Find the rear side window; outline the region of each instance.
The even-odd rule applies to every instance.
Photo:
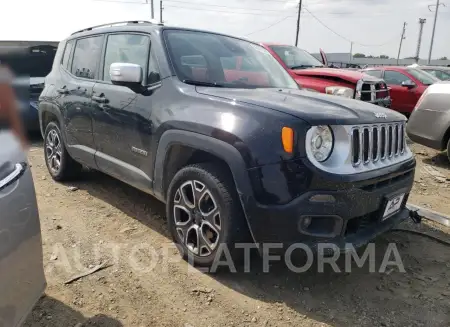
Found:
[[[75,41],[73,40],[71,40],[67,42],[66,45],[61,63],[64,68],[69,69],[69,64],[70,56],[72,52],[73,46]]]
[[[114,34],[108,36],[108,37],[103,70],[103,80],[110,81],[110,77],[109,72],[111,64],[116,63],[131,63],[140,65],[144,72],[148,61],[148,53],[150,41],[148,36],[136,34]]]
[[[95,79],[98,73],[99,69],[99,63],[100,57],[102,50],[103,40],[103,36],[96,36],[80,39],[76,43],[71,71],[75,76],[90,79]]]
[[[369,71],[364,71],[364,73],[375,77],[380,78],[382,77],[382,71],[380,70],[367,70]]]

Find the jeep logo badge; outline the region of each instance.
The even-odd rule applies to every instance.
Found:
[[[383,118],[387,119],[387,115],[384,113],[374,113],[375,117],[378,118]]]

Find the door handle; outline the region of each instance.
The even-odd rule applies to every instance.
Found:
[[[69,91],[65,86],[61,88],[58,88],[56,91],[60,94],[68,94],[69,92]]]
[[[19,179],[24,172],[26,168],[27,164],[25,163],[18,163],[14,166],[14,170],[1,180],[0,181],[0,191],[9,185],[13,183]]]
[[[93,95],[92,97],[92,101],[93,100],[99,103],[106,103],[108,102],[107,98],[106,98],[103,96],[97,96]]]

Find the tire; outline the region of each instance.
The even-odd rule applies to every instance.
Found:
[[[447,155],[449,162],[450,160],[450,137],[447,144]]]
[[[44,155],[47,168],[50,174],[55,181],[65,181],[72,180],[79,176],[82,169],[82,165],[72,159],[66,149],[59,126],[54,122],[50,122],[46,127],[44,135]],[[59,165],[56,164],[59,158]]]
[[[241,262],[243,250],[237,251],[234,244],[249,241],[250,235],[246,220],[231,176],[227,169],[218,164],[212,163],[203,163],[188,166],[178,171],[169,185],[166,206],[168,224],[173,240],[178,246],[184,259],[187,260],[195,266],[208,267],[214,266],[214,261],[222,260],[227,247],[234,265]],[[192,195],[195,191],[196,197],[193,202]]]

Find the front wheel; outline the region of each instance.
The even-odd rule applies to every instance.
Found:
[[[231,177],[227,170],[219,165],[210,163],[187,166],[180,170],[174,177],[169,187],[166,207],[169,226],[174,242],[180,246],[184,259],[192,258],[191,262],[195,265],[206,267],[211,267],[215,260],[220,260],[225,251],[229,251],[234,264],[241,259],[235,248],[236,243],[248,240],[248,227]]]

